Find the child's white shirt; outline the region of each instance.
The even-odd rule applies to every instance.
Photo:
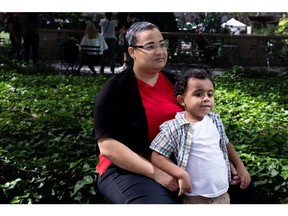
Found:
[[[227,167],[224,160],[223,153],[220,148],[219,144],[220,140],[220,136],[215,124],[214,125],[213,120],[206,115],[203,120],[195,123],[191,123],[192,127],[192,136],[193,142],[191,146],[190,156],[188,160],[187,171],[189,173],[192,184],[192,193],[185,193],[186,195],[191,196],[200,196],[212,198],[220,195],[227,192],[229,185],[227,177]]]

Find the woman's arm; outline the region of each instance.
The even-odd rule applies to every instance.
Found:
[[[165,187],[172,191],[176,191],[178,188],[177,180],[170,175],[161,170],[155,166],[149,161],[143,157],[137,154],[120,142],[116,140],[109,138],[102,138],[98,140],[98,144],[101,154],[105,157],[112,161],[112,163],[126,170],[143,175],[153,179]]]
[[[179,188],[179,192],[178,194],[179,196],[185,193],[185,192],[189,192],[189,194],[192,190],[192,187],[190,177],[186,170],[183,169],[179,167],[175,164],[168,158],[166,156],[162,155],[155,151],[153,151],[151,157],[151,162],[164,171],[178,179]]]

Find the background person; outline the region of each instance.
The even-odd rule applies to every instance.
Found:
[[[22,60],[21,51],[22,40],[23,32],[21,14],[19,13],[14,13],[13,15],[9,16],[7,23],[8,23],[8,30],[10,35],[11,47],[9,54],[10,57],[15,58],[19,61],[21,61]]]
[[[196,42],[198,49],[199,50],[203,51],[204,57],[206,59],[204,59],[206,63],[212,63],[213,59],[216,58],[217,52],[217,50],[209,44],[208,40],[204,37],[202,30],[200,28],[198,35],[197,39],[196,37]]]
[[[125,38],[126,32],[127,30],[125,26],[121,26],[123,27],[119,30],[117,49],[116,59],[118,59],[121,65],[122,63],[123,65],[124,57],[124,53],[126,45],[125,46],[126,41],[125,43]]]
[[[101,66],[100,71],[103,75],[106,63],[109,62],[111,72],[114,73],[115,69],[115,59],[117,38],[116,36],[115,29],[118,25],[118,21],[117,20],[113,18],[113,13],[111,12],[106,12],[105,14],[105,18],[100,20],[101,33],[105,40],[108,46],[108,49],[104,51],[101,63]]]
[[[30,50],[32,50],[32,56],[33,64],[39,63],[38,62],[38,58],[39,38],[39,14],[37,13],[25,13],[23,19],[23,31],[24,51],[24,62],[29,63],[30,54]]]
[[[129,46],[126,40],[124,40],[123,53],[123,65],[116,70],[117,73],[119,73],[125,70],[131,62],[129,61],[131,61],[129,57],[128,48]],[[127,16],[126,22],[125,29],[128,29],[133,23],[138,22],[139,22],[139,19],[133,13],[129,13]],[[125,38],[125,35],[124,36]]]
[[[80,71],[84,64],[86,64],[91,71],[92,71],[95,76],[97,73],[94,67],[95,63],[100,63],[104,51],[108,49],[108,46],[105,41],[104,37],[100,34],[99,34],[98,30],[94,24],[95,23],[89,22],[88,22],[86,26],[85,33],[80,43],[80,48],[79,48],[81,51],[81,45],[92,46],[99,46],[101,51],[97,54],[96,52],[88,52],[81,55],[80,59],[80,63],[77,69],[77,71],[80,75]]]

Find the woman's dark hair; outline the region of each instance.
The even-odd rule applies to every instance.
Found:
[[[212,83],[214,88],[215,86],[215,85],[212,79],[209,75],[205,70],[193,70],[183,75],[178,77],[178,78],[174,86],[174,96],[181,95],[183,95],[185,92],[187,88],[189,79],[191,78],[202,79],[209,79]]]
[[[125,37],[129,46],[133,46],[136,45],[137,41],[137,37],[136,36],[138,32],[140,32],[148,30],[152,30],[156,28],[158,29],[159,28],[155,25],[149,22],[143,21],[139,22],[137,22],[133,23],[127,31],[126,35]]]

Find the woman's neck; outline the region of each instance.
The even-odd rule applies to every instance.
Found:
[[[134,68],[134,73],[137,79],[138,79],[150,85],[150,86],[154,86],[156,83],[158,79],[159,72],[149,72],[151,73],[144,72],[144,73],[138,70],[135,70]]]

